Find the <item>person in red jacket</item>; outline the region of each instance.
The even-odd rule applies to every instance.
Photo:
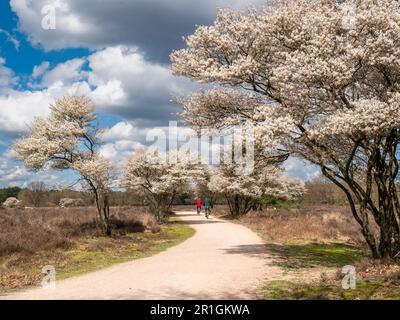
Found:
[[[197,214],[199,215],[201,211],[202,203],[201,199],[199,197],[196,201]]]

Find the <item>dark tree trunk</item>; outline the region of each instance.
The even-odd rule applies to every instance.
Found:
[[[354,180],[354,173],[351,168],[353,164],[353,158],[360,146],[356,144],[354,148],[354,152],[350,155],[345,164],[339,167],[339,172],[335,172],[326,167],[322,167],[323,174],[345,192],[353,215],[360,226],[363,235],[369,247],[374,258],[385,259],[389,259],[397,257],[400,252],[400,210],[399,201],[396,183],[398,171],[397,148],[397,137],[395,133],[392,139],[390,136],[385,139],[379,139],[375,142],[364,142],[362,151],[365,155],[366,162],[366,166],[362,173],[362,183]],[[370,220],[372,218],[378,228],[372,228]]]
[[[103,220],[103,226],[104,232],[107,236],[111,236],[112,232],[112,230],[110,222],[110,210],[109,199],[109,195],[105,195],[103,198],[102,214]]]
[[[238,217],[248,213],[252,208],[254,204],[253,199],[248,197],[243,197],[239,195],[224,195],[227,200],[230,211],[231,216],[236,217]]]
[[[176,194],[176,191],[171,194],[154,194],[149,192],[148,194],[147,192],[147,196],[149,203],[149,210],[155,217],[158,223],[164,223],[166,220]]]
[[[110,220],[110,211],[109,200],[109,196],[110,195],[107,194],[103,195],[98,195],[96,198],[96,203],[102,229],[104,234],[111,237],[112,231]]]

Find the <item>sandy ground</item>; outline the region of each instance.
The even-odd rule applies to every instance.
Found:
[[[154,256],[116,265],[109,268],[64,280],[58,281],[55,289],[36,288],[6,296],[0,297],[2,299],[163,299],[248,299],[257,298],[263,283],[266,278],[270,280],[280,278],[283,272],[277,267],[272,265],[261,239],[253,232],[243,226],[214,218],[206,220],[203,215],[199,216],[194,212],[178,212],[181,219],[196,230],[196,234],[181,244]]]

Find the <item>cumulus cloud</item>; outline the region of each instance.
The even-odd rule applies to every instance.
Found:
[[[101,154],[119,166],[123,165],[126,158],[138,150],[146,148],[155,148],[162,152],[179,149],[194,156],[201,152],[202,159],[210,164],[217,164],[219,159],[215,158],[220,155],[222,139],[212,139],[211,144],[208,135],[203,136],[201,140],[198,140],[198,135],[193,129],[183,126],[176,126],[176,122],[171,122],[169,126],[150,127],[142,128],[137,127],[131,122],[122,121],[103,131],[100,137],[105,143],[101,148]],[[210,158],[211,154],[214,158]]]
[[[35,66],[32,73],[32,78],[36,79],[37,78],[41,77],[49,68],[50,67],[50,63],[47,61],[45,61],[41,63],[40,64]]]
[[[18,79],[14,74],[14,72],[9,68],[5,66],[6,61],[5,58],[1,57],[0,58],[0,89],[2,88],[11,86],[17,83]]]
[[[49,105],[54,102],[55,99],[67,94],[71,95],[80,94],[87,94],[90,90],[89,86],[85,83],[76,82],[70,86],[65,86],[61,83],[57,83],[43,90],[35,91],[26,90],[24,91],[8,90],[6,94],[0,96],[0,105],[2,106],[0,109],[0,131],[7,133],[18,133],[25,132],[28,128],[29,125],[35,117],[43,117],[47,115],[49,110]]]
[[[52,85],[57,82],[61,81],[64,85],[69,85],[75,82],[78,82],[84,79],[84,71],[82,71],[83,64],[85,63],[85,59],[81,58],[69,60],[64,63],[61,63],[51,70],[47,72],[44,72],[43,79],[43,85],[47,87]]]
[[[130,139],[137,137],[138,137],[139,133],[139,129],[135,128],[133,124],[125,121],[116,124],[112,127],[103,131],[100,136],[102,140],[107,141],[123,140]]]
[[[11,186],[15,186],[26,187],[30,182],[37,181],[41,181],[45,182],[47,186],[54,188],[62,188],[67,186],[71,184],[73,177],[67,173],[53,170],[47,171],[42,171],[36,172],[27,170],[25,166],[21,163],[15,161],[13,154],[11,150],[7,150],[2,154],[0,156],[0,187]]]
[[[132,154],[137,150],[150,147],[157,148],[162,151],[166,151],[169,148],[173,149],[177,146],[179,147],[184,143],[188,141],[188,137],[192,137],[195,136],[194,131],[187,127],[175,127],[173,122],[172,127],[166,126],[140,128],[135,126],[133,122],[121,121],[110,128],[104,129],[100,136],[100,137],[105,143],[100,149],[101,154],[115,163],[122,165],[124,160],[128,156]],[[171,144],[171,141],[176,141],[174,148]]]
[[[102,137],[105,142],[100,151],[106,157],[121,165],[126,156],[158,139],[163,143],[168,140],[167,127],[168,121],[175,120],[180,108],[170,101],[174,95],[185,95],[199,87],[190,81],[172,75],[167,64],[172,50],[181,48],[184,44],[182,37],[191,34],[195,29],[196,25],[211,24],[215,17],[217,6],[240,8],[253,4],[265,3],[265,0],[206,0],[202,1],[174,0],[137,0],[133,1],[95,0],[34,0],[10,0],[11,7],[18,17],[18,29],[26,34],[31,43],[47,50],[82,47],[94,50],[89,56],[68,60],[53,67],[47,60],[33,68],[28,88],[16,90],[18,80],[13,71],[6,67],[4,59],[0,57],[0,132],[15,136],[26,131],[34,117],[48,115],[49,105],[57,98],[67,94],[86,94],[90,96],[101,111],[106,114],[121,117],[122,121],[103,132]],[[61,173],[53,172],[36,174],[27,171],[21,164],[14,161],[8,150],[0,158],[0,181],[9,184],[22,184],[33,180],[58,181]],[[312,178],[318,170],[290,158],[286,164],[287,175],[307,179]],[[42,10],[45,5],[56,5],[56,30],[46,30],[42,28]],[[18,49],[19,45],[9,33],[6,34],[0,30]]]
[[[320,174],[320,168],[305,161],[304,160],[293,157],[289,157],[289,159],[288,160],[284,162],[285,175],[290,178],[297,178],[305,181],[310,180],[314,178]]]
[[[144,131],[137,128],[130,122],[123,121],[118,123],[113,126],[102,131],[100,135],[100,139],[106,143],[101,147],[100,152],[104,157],[111,160],[115,163],[119,163],[121,165],[123,161],[127,156],[131,154],[136,150],[145,147],[140,141],[142,140],[142,135]]]
[[[100,109],[110,115],[116,115],[132,121],[139,127],[147,127],[165,125],[168,121],[176,118],[176,113],[180,110],[178,106],[171,102],[171,96],[187,93],[194,89],[194,84],[185,79],[173,76],[165,66],[147,61],[134,49],[121,46],[115,46],[96,52],[87,57],[74,59],[63,62],[50,69],[47,63],[42,64],[35,67],[31,76],[35,83],[31,85],[32,90],[8,90],[6,94],[0,95],[0,102],[3,106],[0,110],[0,131],[13,132],[25,131],[29,123],[37,116],[45,116],[48,111],[48,107],[55,99],[67,94],[88,94]],[[5,76],[12,77],[12,72],[9,73],[4,72]],[[0,63],[0,85],[2,71]]]
[[[169,120],[176,118],[176,113],[181,109],[170,101],[173,96],[187,93],[194,89],[195,85],[188,80],[173,76],[166,66],[146,61],[143,56],[134,49],[122,46],[116,46],[107,48],[93,54],[88,58],[90,71],[88,74],[88,81],[90,85],[96,87],[93,93],[93,97],[98,103],[102,107],[108,112],[122,116],[129,119],[134,119],[136,124],[140,126],[163,125]],[[103,97],[112,102],[103,101]]]
[[[72,47],[86,47],[94,49],[103,48],[107,46],[124,45],[137,47],[146,54],[148,59],[166,62],[171,50],[183,47],[182,37],[192,33],[197,25],[212,23],[216,14],[217,6],[242,8],[252,4],[266,3],[262,0],[205,0],[201,1],[175,0],[152,0],[119,1],[111,0],[65,0],[61,1],[37,0],[10,0],[12,10],[18,15],[20,30],[26,33],[33,44],[42,44],[46,50],[51,50]],[[56,29],[49,31],[42,28],[42,7],[52,3],[56,8]]]

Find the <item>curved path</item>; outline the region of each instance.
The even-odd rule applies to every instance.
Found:
[[[224,221],[213,217],[209,220],[205,219],[203,215],[199,216],[194,212],[177,212],[181,219],[196,230],[196,234],[184,242],[154,256],[120,264],[104,269],[79,276],[59,281],[55,289],[36,288],[6,296],[0,298],[5,299],[246,299],[257,298],[261,287],[268,273],[268,278],[281,275],[280,268],[270,265],[263,242],[255,233],[240,225]]]

